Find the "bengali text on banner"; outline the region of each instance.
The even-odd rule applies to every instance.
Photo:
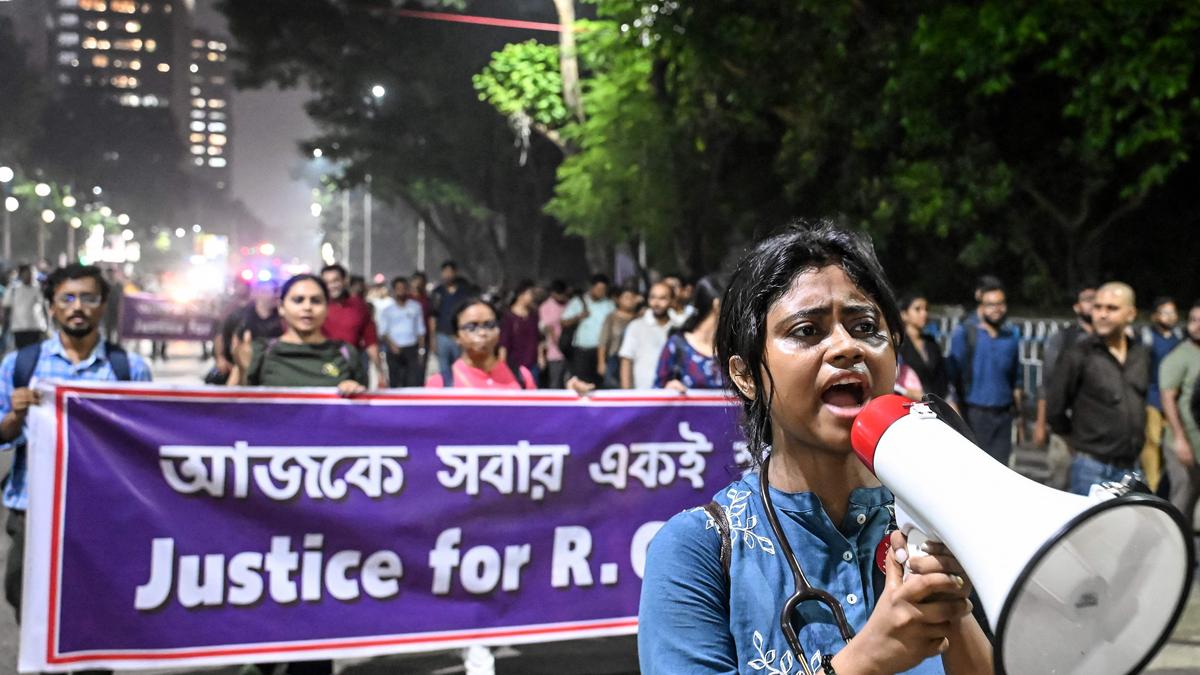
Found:
[[[472,644],[504,645],[634,633],[646,545],[663,522],[682,509],[698,507],[740,472],[734,455],[743,449],[735,407],[720,393],[611,392],[581,399],[565,391],[496,393],[465,390],[395,390],[353,400],[339,399],[330,390],[202,388],[113,384],[48,384],[30,419],[30,503],[20,661],[21,671],[65,671],[91,668],[173,667],[348,657],[445,649]]]

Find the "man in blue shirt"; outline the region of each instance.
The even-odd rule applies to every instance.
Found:
[[[965,408],[965,416],[982,448],[1007,467],[1011,454],[1014,410],[1020,410],[1023,375],[1019,357],[1020,336],[1016,328],[1005,323],[1007,313],[1006,292],[998,280],[993,280],[979,289],[978,321],[959,325],[952,334],[950,355],[947,360],[948,373],[955,386],[960,405]]]
[[[386,347],[389,387],[422,387],[425,373],[424,360],[421,353],[426,331],[421,304],[410,296],[410,286],[407,278],[401,276],[393,279],[392,284],[395,302],[382,309],[379,318],[379,329],[381,340]]]
[[[1159,367],[1168,354],[1183,341],[1183,335],[1178,326],[1179,317],[1176,304],[1171,297],[1160,297],[1155,299],[1150,323],[1142,332],[1142,342],[1151,352],[1150,379],[1146,403],[1147,421],[1145,431],[1145,442],[1140,459],[1148,484],[1152,491],[1157,491],[1163,469],[1162,444],[1164,426],[1162,398],[1159,383]]]
[[[57,330],[46,340],[9,354],[0,363],[0,450],[16,450],[13,467],[3,486],[3,502],[10,512],[6,529],[12,540],[4,580],[6,597],[20,618],[25,513],[28,503],[24,430],[29,407],[40,402],[40,394],[29,386],[30,380],[125,380],[150,381],[151,373],[144,360],[100,339],[99,327],[105,312],[109,288],[98,267],[73,264],[54,271],[47,279],[44,294]]]

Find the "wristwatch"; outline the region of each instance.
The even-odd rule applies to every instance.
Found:
[[[833,655],[825,654],[822,658],[821,664],[824,675],[837,675],[832,664]]]

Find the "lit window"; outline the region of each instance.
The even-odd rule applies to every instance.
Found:
[[[162,73],[166,73],[170,72],[170,65],[166,63],[159,63],[157,66],[157,70]]]
[[[106,31],[109,26],[108,22],[104,20],[99,20],[95,22],[95,26],[96,30],[101,31]]]
[[[198,96],[202,93],[200,87],[199,87],[194,86],[190,88],[190,94],[193,96]]]
[[[71,83],[71,76],[65,73],[60,73],[58,76],[58,80],[60,84],[67,85]]]
[[[222,122],[216,122],[208,124],[208,130],[211,132],[215,132],[224,133],[226,130],[226,124]]]
[[[74,8],[79,6],[83,3],[76,0],[58,0],[58,6],[62,8]]]
[[[193,39],[191,42],[191,46],[194,48],[201,49],[205,46],[205,42],[200,39]]]
[[[93,67],[102,68],[109,66],[109,59],[107,55],[101,54],[97,54],[92,56],[91,62]]]
[[[199,71],[199,67],[198,65],[194,63],[190,65],[189,69],[191,73],[198,73]]]
[[[208,138],[208,142],[212,145],[217,146],[222,146],[226,145],[227,141],[227,137],[222,134],[210,134]]]
[[[146,3],[142,5],[141,10],[143,14],[147,14],[151,12],[153,8],[150,3]]]
[[[136,59],[129,61],[129,69],[136,71],[141,69],[141,62]]]
[[[95,37],[89,36],[83,39],[81,45],[85,49],[95,49],[97,46],[97,41]]]
[[[206,108],[206,103],[205,99],[201,98],[192,98],[192,104],[194,108]]]
[[[194,121],[190,123],[190,127],[191,131],[196,132],[203,132],[205,129],[205,124],[201,121]],[[192,141],[195,142],[201,142],[199,141]]]
[[[129,14],[137,13],[137,3],[132,0],[112,0],[110,4],[110,9],[114,12]]]
[[[207,53],[207,60],[211,62],[215,62],[219,60],[220,55],[214,52]]]
[[[117,40],[112,44],[116,49],[126,51],[142,51],[143,43],[141,39],[133,38],[135,39],[127,39]]]
[[[223,154],[223,149],[220,147],[207,147],[207,153],[211,156],[217,156]]]
[[[106,3],[102,0],[78,0],[78,6],[81,10],[100,12],[106,11],[107,7]],[[60,5],[65,5],[64,1],[60,0]]]
[[[60,52],[57,56],[57,62],[61,65],[70,65],[77,55],[73,52]]]
[[[130,33],[139,33],[142,27],[140,23],[136,21],[130,21],[125,24],[125,30]]]
[[[74,57],[71,61],[70,65],[73,67],[78,67],[80,63],[78,59]]]
[[[200,155],[204,154],[205,148],[201,145],[192,145],[190,149],[191,153],[196,155]]]
[[[194,158],[194,164],[197,166],[203,166],[205,162],[205,160],[201,157],[198,157]]]
[[[189,141],[192,143],[203,143],[205,139],[205,134],[201,133],[193,133],[189,135]],[[196,128],[194,124],[192,128]],[[202,127],[204,125],[199,125]]]
[[[59,16],[59,23],[60,27],[75,27],[79,25],[79,18],[78,14],[72,13],[64,13]]]
[[[156,51],[157,46],[157,42],[153,39],[147,39],[144,44],[145,44],[145,50],[148,52],[152,52]]]
[[[118,100],[121,105],[129,107],[140,107],[141,103],[141,98],[135,94],[123,94]]]
[[[121,59],[114,59],[112,62],[113,67],[118,68],[125,68],[125,62]]]
[[[221,157],[213,157],[208,160],[209,166],[215,168],[222,168],[226,166],[227,162],[225,158]]]
[[[204,118],[205,114],[202,110],[192,110],[190,114],[191,118],[195,120],[201,120]]]
[[[210,78],[210,82],[214,85],[220,86],[226,84],[227,80],[224,76],[215,76]]]
[[[214,99],[208,99],[208,107],[215,109],[220,109],[225,107],[225,101],[222,99]]]
[[[165,6],[164,5],[163,12],[166,14],[171,14],[173,10],[173,7],[169,4]]]
[[[80,37],[78,33],[74,32],[63,32],[58,34],[57,38],[57,42],[59,46],[69,47],[78,45],[80,42]]]
[[[219,112],[213,112],[209,114],[209,119],[214,120],[225,120],[226,118],[225,113]]]
[[[102,40],[97,41],[97,49],[102,50],[108,50],[112,48],[112,43],[108,40]]]

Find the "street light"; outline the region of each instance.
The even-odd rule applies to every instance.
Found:
[[[315,218],[319,218],[322,212],[322,207],[320,203],[314,202],[310,204],[310,211],[311,215]]]
[[[314,148],[312,152],[313,158],[320,159],[323,155],[323,150],[320,148]]]
[[[0,182],[3,186],[3,192],[6,197],[3,224],[3,252],[5,261],[11,260],[11,212],[15,211],[19,204],[14,197],[8,196],[9,184],[15,177],[14,171],[9,166],[0,166]]]
[[[193,232],[198,234],[202,232],[203,228],[200,224],[193,224],[192,229]]]
[[[35,194],[39,197],[45,198],[50,195],[51,191],[51,187],[45,183],[38,183],[35,187]]]
[[[101,215],[107,218],[112,216],[112,208],[106,205],[100,208]]]
[[[117,221],[119,225],[124,226],[128,225],[130,222],[130,217],[126,213],[122,213],[117,216]]]
[[[74,208],[77,203],[76,199],[70,194],[64,196],[62,201],[64,207],[69,208]]]
[[[92,194],[96,196],[100,196],[101,195],[103,191],[101,187],[99,186],[94,186],[92,189]]]
[[[73,262],[77,260],[76,234],[75,233],[83,224],[81,218],[74,216],[69,219],[69,227],[67,231],[67,245],[69,262]]]
[[[372,85],[371,92],[372,96],[377,99],[381,99],[387,94],[386,89],[383,85],[379,84]]]
[[[41,218],[44,223],[48,224],[52,223],[55,219],[55,214],[53,210],[49,209],[44,209],[41,213]]]

